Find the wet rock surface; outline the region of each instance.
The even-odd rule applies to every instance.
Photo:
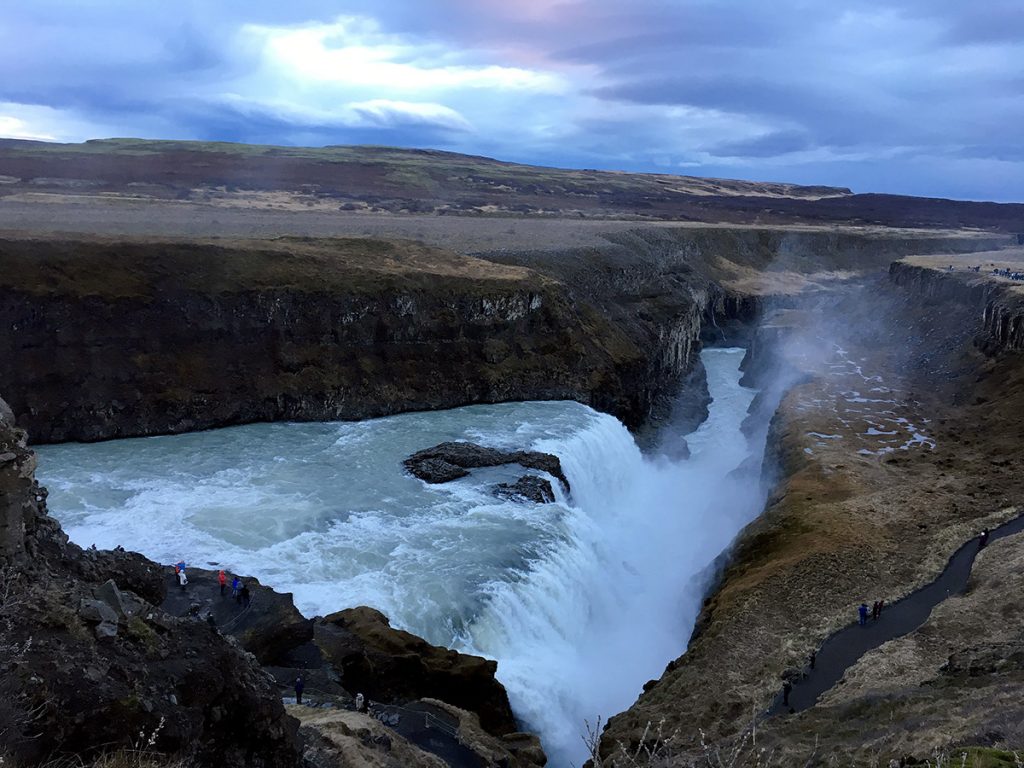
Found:
[[[554,455],[531,451],[505,451],[468,442],[445,442],[430,448],[419,451],[405,460],[404,465],[411,474],[429,483],[443,483],[467,476],[471,468],[490,467],[513,464],[546,472],[561,481],[567,490],[569,485],[562,470],[560,460]]]
[[[499,736],[517,730],[505,688],[495,679],[496,662],[433,645],[410,633],[392,628],[384,615],[370,607],[359,607],[332,614],[315,622],[315,642],[322,652],[324,659],[336,669],[347,691],[362,693],[374,701],[399,704],[425,697],[435,698],[475,713],[486,731]]]
[[[527,475],[520,478],[514,483],[502,483],[497,485],[494,490],[496,496],[511,500],[524,500],[539,504],[551,503],[555,501],[555,495],[549,480],[533,475]]]

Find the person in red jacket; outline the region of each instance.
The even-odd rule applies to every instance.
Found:
[[[222,568],[218,574],[218,580],[220,592],[221,597],[225,596],[226,590],[226,576],[225,572]]]

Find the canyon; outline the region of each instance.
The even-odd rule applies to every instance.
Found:
[[[73,578],[73,606],[108,580],[154,605],[165,602],[150,566],[122,553],[93,555],[68,543],[46,511],[27,440],[39,444],[179,433],[252,422],[350,420],[470,404],[528,400],[574,400],[617,417],[647,446],[672,416],[697,425],[707,408],[699,350],[709,344],[748,346],[744,381],[762,390],[751,407],[770,421],[762,480],[768,503],[717,565],[696,627],[659,679],[648,681],[634,706],[611,719],[595,745],[594,764],[615,765],[646,748],[669,765],[691,765],[712,750],[752,761],[763,748],[780,764],[926,759],[944,750],[1024,747],[1014,692],[1021,681],[1017,534],[981,553],[967,592],[944,602],[920,628],[867,654],[814,706],[798,714],[764,717],[785,680],[800,677],[813,650],[853,619],[856,604],[883,597],[889,605],[935,578],[959,544],[1020,514],[1024,389],[1024,287],[990,270],[1024,262],[1015,233],[1024,228],[1021,206],[871,199],[835,189],[701,185],[685,178],[651,209],[637,188],[597,194],[557,177],[559,207],[578,197],[583,216],[544,213],[531,201],[553,185],[552,174],[515,167],[509,192],[481,179],[503,171],[480,161],[392,154],[380,159],[391,183],[347,167],[344,186],[355,211],[322,210],[341,188],[298,189],[306,164],[272,190],[253,181],[266,157],[201,147],[115,147],[111,165],[94,160],[110,147],[64,151],[9,144],[0,155],[5,197],[0,197],[1,395],[5,400],[0,557],[44,584]],[[166,716],[178,746],[194,741],[223,764],[246,764],[234,734],[213,727],[215,706],[251,707],[266,765],[297,764],[301,715],[306,742],[374,725],[305,724],[308,714],[282,704],[251,658],[213,635],[198,649],[177,636],[196,633],[187,616],[161,622],[162,685],[174,686],[174,656],[216,658],[224,675],[244,681],[245,701],[190,702],[190,726],[164,705],[132,711],[143,729]],[[31,620],[50,627],[52,646],[78,648],[103,670],[145,664],[146,631],[112,646],[97,645],[52,600]],[[487,192],[468,215],[439,214],[437,200],[468,201],[445,186],[427,195],[395,170],[432,178],[439,161],[476,167],[466,178]],[[505,724],[476,741],[512,764],[538,764],[537,745]],[[221,176],[183,177],[177,190],[161,174],[181,157],[220,151]],[[90,728],[111,739],[93,720],[81,720],[65,744],[87,752]],[[261,208],[270,192],[303,201],[298,210]],[[395,700],[438,699],[450,707],[443,688],[404,693]],[[107,712],[127,705],[121,689],[102,700]],[[388,201],[427,200],[431,213]],[[663,179],[626,180],[646,190]],[[71,166],[77,152],[99,164]],[[670,221],[700,209],[701,221]]]

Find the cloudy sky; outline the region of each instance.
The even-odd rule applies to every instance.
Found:
[[[536,0],[11,0],[0,19],[0,136],[68,141],[99,137],[128,136],[310,145],[364,143],[440,148],[544,165],[637,170],[851,186],[856,190],[1024,202],[1024,9],[1017,0]]]

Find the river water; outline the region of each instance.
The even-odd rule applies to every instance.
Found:
[[[498,673],[524,726],[540,734],[554,768],[582,763],[584,721],[609,716],[632,705],[642,686],[683,650],[694,624],[713,561],[761,508],[757,483],[732,473],[752,452],[739,427],[755,392],[738,386],[742,349],[713,349],[702,352],[712,398],[709,417],[688,439],[692,455],[687,462],[642,455],[629,432],[614,418],[573,402],[525,402],[409,414],[355,423],[283,423],[251,425],[183,435],[40,447],[40,481],[50,489],[49,506],[76,544],[106,548],[121,545],[168,564],[181,559],[200,567],[221,566],[295,595],[297,607],[308,616],[371,604],[388,615],[394,624],[435,642],[499,660]],[[521,503],[494,498],[492,486],[524,474],[519,467],[485,469],[447,485],[430,486],[403,473],[402,458],[441,441],[464,439],[502,448],[530,448],[559,455],[573,491],[550,504]]]

